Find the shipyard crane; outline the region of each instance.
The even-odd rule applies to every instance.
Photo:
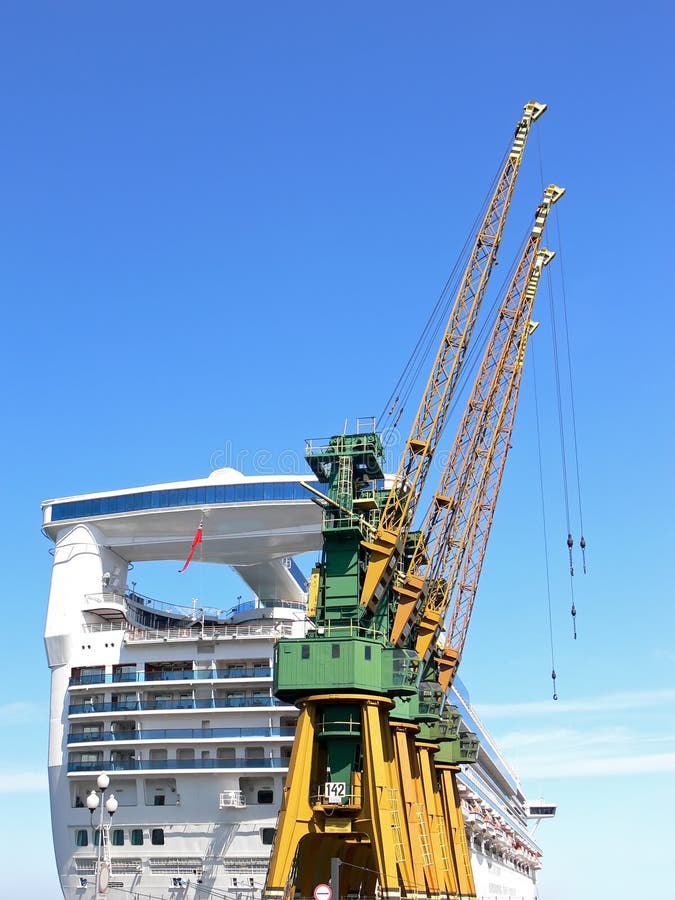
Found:
[[[541,272],[554,255],[541,247],[542,232],[551,206],[564,192],[553,184],[546,189],[530,235],[500,310],[438,489],[432,501],[401,589],[414,593],[418,602],[405,635],[398,634],[399,643],[413,642],[420,661],[418,710],[406,720],[395,707],[390,716],[399,766],[409,774],[403,785],[411,797],[422,795],[429,829],[435,828],[436,872],[445,875],[449,895],[472,896],[474,888],[456,781],[457,763],[474,761],[477,747],[472,735],[459,736],[457,711],[442,709],[463,648],[513,426],[526,343],[534,328],[530,318]],[[437,647],[445,617],[450,616],[449,634],[439,655]],[[427,578],[419,575],[428,558],[430,563]],[[459,587],[454,605],[448,609],[459,579]],[[417,777],[410,777],[412,758]],[[444,852],[445,845],[451,847],[451,855]],[[410,600],[400,605],[407,610]]]
[[[319,482],[328,484],[321,562],[312,576],[308,608],[311,626],[303,639],[280,639],[275,646],[275,695],[300,709],[284,795],[263,896],[264,900],[310,895],[314,885],[329,878],[331,858],[342,860],[341,895],[353,892],[368,896],[424,898],[457,894],[457,878],[449,859],[455,852],[438,792],[433,806],[427,801],[435,786],[429,781],[430,765],[419,771],[419,757],[407,737],[437,726],[440,693],[431,702],[419,692],[420,659],[414,646],[397,645],[389,639],[397,599],[390,587],[394,570],[410,561],[410,524],[458,379],[498,247],[530,124],[546,109],[542,104],[528,103],[475,245],[392,491],[384,490],[383,444],[375,432],[337,435],[309,446],[306,457]],[[383,529],[381,521],[387,508],[391,517]],[[429,741],[429,757],[439,746]]]
[[[447,608],[466,549],[470,542],[471,524],[480,505],[480,495],[492,449],[490,443],[505,412],[502,406],[522,368],[517,365],[518,340],[523,330],[523,317],[534,303],[540,272],[549,259],[539,248],[550,207],[564,194],[564,189],[549,185],[535,214],[535,220],[509,288],[499,310],[490,340],[439,483],[431,502],[402,582],[396,589],[399,596],[391,636],[393,643],[403,644],[414,624],[417,630],[416,650],[424,660],[438,633],[439,623]]]
[[[374,611],[392,579],[403,550],[438,442],[441,436],[480,308],[497,255],[531,125],[546,111],[546,105],[533,101],[524,106],[524,113],[516,128],[514,140],[479,229],[443,336],[396,474],[381,514],[375,536],[363,544],[368,552],[368,563],[363,582],[360,604]]]

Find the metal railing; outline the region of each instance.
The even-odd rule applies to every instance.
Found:
[[[233,614],[254,609],[284,608],[295,609],[304,609],[306,603],[276,599],[263,599],[257,598],[237,603],[226,609],[209,606],[186,606],[165,601],[158,600],[134,591],[127,591],[125,598],[135,607],[171,615],[192,622],[200,622],[204,620],[210,625],[225,624]]]
[[[292,739],[295,734],[295,727],[291,726],[275,727],[212,728],[194,729],[135,729],[127,731],[107,731],[79,733],[70,733],[67,739],[68,743],[82,743],[116,741],[118,742],[164,740],[203,740],[213,738],[233,739],[254,737],[259,738],[279,738]]]
[[[219,796],[219,809],[221,810],[225,808],[235,808],[240,809],[246,807],[246,800],[243,792],[235,790],[221,792]]]
[[[362,792],[360,787],[354,786],[350,792],[334,798],[327,796],[325,783],[321,785],[314,785],[310,790],[310,803],[315,806],[324,806],[337,807],[342,806],[360,808],[362,804]]]
[[[90,701],[80,704],[71,704],[68,708],[69,714],[164,710],[180,710],[222,708],[244,708],[290,706],[274,697],[246,697],[244,698],[219,698],[164,700],[133,700],[114,702],[102,702]]]
[[[174,640],[178,641],[203,639],[214,640],[233,638],[265,637],[270,638],[288,636],[292,635],[292,625],[287,623],[267,624],[217,625],[218,626],[202,625],[198,623],[185,627],[151,628],[142,628],[132,627],[126,629],[125,640],[129,642],[166,641]]]
[[[122,683],[209,680],[260,678],[272,678],[272,669],[268,666],[255,666],[253,667],[231,667],[226,669],[180,670],[165,670],[153,672],[128,672],[112,673],[97,672],[74,675],[69,680],[69,686],[74,686],[98,684],[117,684]]]
[[[288,769],[289,760],[282,757],[247,759],[166,759],[161,760],[143,759],[129,759],[102,761],[89,761],[85,762],[69,761],[67,765],[67,772],[78,772],[99,771],[104,764],[106,771],[132,771],[210,769]]]

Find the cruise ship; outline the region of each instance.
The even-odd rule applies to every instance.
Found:
[[[259,900],[262,892],[299,710],[272,695],[274,644],[279,637],[302,637],[310,624],[305,614],[308,583],[295,558],[321,548],[322,510],[300,476],[252,477],[224,467],[201,479],[44,501],[43,531],[53,544],[53,566],[45,631],[46,652],[51,673],[49,777],[53,837],[60,884],[66,900],[87,900],[94,897]],[[463,730],[477,733],[480,743],[476,764],[461,767],[460,791],[478,898],[536,900],[541,853],[528,828],[532,820],[555,814],[555,806],[529,806],[515,777],[472,708],[463,685],[456,683],[450,700],[461,712]],[[151,597],[129,576],[133,564],[172,560],[182,565],[194,550],[193,565],[206,563],[230,567],[242,578],[250,598],[220,597],[209,605],[190,599]]]

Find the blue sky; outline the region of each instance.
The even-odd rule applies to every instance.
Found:
[[[2,344],[5,594],[0,759],[0,853],[13,898],[57,897],[45,775],[49,680],[41,639],[52,559],[39,525],[41,499],[202,476],[216,463],[239,460],[248,472],[301,455],[304,438],[341,431],[346,418],[379,413],[448,274],[527,99],[543,100],[550,108],[533,131],[503,247],[502,272],[525,233],[544,180],[568,188],[546,242],[560,252],[551,276],[553,304],[562,309],[562,272],[572,352],[589,574],[574,576],[579,638],[571,641],[565,520],[551,351],[548,285],[539,294],[535,340],[559,702],[550,701],[550,651],[531,359],[462,671],[475,705],[519,773],[527,794],[559,802],[559,816],[537,832],[545,854],[541,900],[588,900],[599,897],[663,896],[673,870],[665,847],[675,801],[675,653],[673,649],[673,325],[673,14],[667,3],[644,2],[627,13],[607,2],[464,6],[447,3],[41,2],[7,0],[0,11],[1,143],[0,276],[4,301]],[[186,577],[148,584],[176,603],[201,592],[232,597],[236,583],[214,584],[195,567]],[[573,532],[579,536],[575,491],[571,490]]]

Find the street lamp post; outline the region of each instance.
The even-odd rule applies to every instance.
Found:
[[[98,838],[96,874],[96,889],[95,898],[106,894],[110,877],[110,856],[109,833],[112,818],[118,807],[118,802],[112,791],[106,800],[104,795],[110,783],[110,779],[106,772],[101,772],[97,778],[97,784],[98,790],[92,790],[87,797],[86,804],[90,812],[91,824],[98,834]],[[97,808],[100,808],[99,824],[94,826],[94,814]],[[104,808],[108,812],[110,819],[106,824],[104,821]]]

